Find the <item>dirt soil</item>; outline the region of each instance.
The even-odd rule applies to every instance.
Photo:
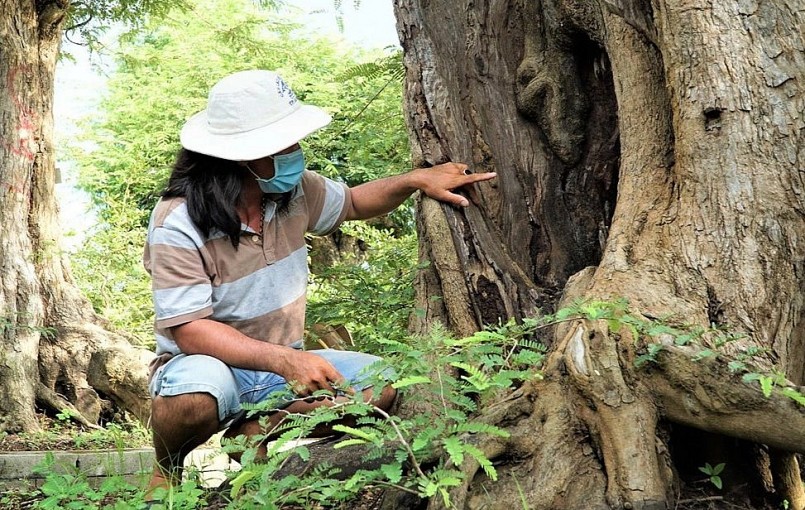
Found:
[[[76,424],[68,420],[55,419],[44,414],[38,414],[38,419],[41,430],[37,432],[18,434],[0,434],[0,452],[21,451],[56,451],[116,448],[122,446],[126,448],[145,447],[150,446],[150,438],[143,428],[133,423],[114,424],[102,430],[90,429]]]
[[[150,446],[150,441],[142,428],[125,424],[116,426],[111,433],[109,430],[100,431],[87,429],[64,420],[55,419],[42,414],[39,418],[42,430],[36,433],[13,435],[0,434],[0,452],[34,450],[67,450],[115,447],[123,441],[126,446]],[[720,491],[706,484],[695,484],[691,486],[683,486],[679,499],[672,510],[779,510],[772,507],[758,507],[752,500],[745,487],[737,487]],[[353,500],[331,508],[342,510],[378,510],[382,502],[383,490],[376,487],[370,487],[362,492]],[[229,502],[225,496],[228,492],[228,486],[209,490],[206,509],[217,510],[226,508]],[[25,509],[30,508],[33,503],[32,499],[20,495],[19,499],[12,497],[3,501],[1,506],[10,510]],[[300,510],[300,507],[288,506],[284,510]],[[10,497],[10,494],[0,493],[0,499]],[[109,501],[104,503],[114,505],[115,501]]]

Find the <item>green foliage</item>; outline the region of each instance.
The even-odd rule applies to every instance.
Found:
[[[70,409],[66,408],[60,411],[60,412],[56,414],[56,419],[63,423],[68,422],[76,415],[76,412]]]
[[[5,314],[0,316],[0,335],[11,334],[17,334],[21,332],[29,332],[37,333],[45,338],[53,338],[57,333],[57,329],[50,327],[37,326],[23,323],[23,324],[17,322],[26,318],[16,314]]]
[[[156,496],[161,499],[159,503],[146,507],[145,494],[144,490],[119,476],[108,476],[100,484],[90,483],[89,475],[77,468],[67,469],[61,463],[58,467],[52,453],[48,453],[43,462],[34,468],[34,472],[44,477],[44,483],[37,489],[6,490],[0,496],[0,504],[9,509],[24,508],[39,510],[95,510],[101,508],[105,510],[129,510],[150,508],[154,510],[187,510],[207,508],[207,491],[200,487],[198,479],[191,477],[180,485],[169,490],[160,489],[156,491]]]
[[[331,125],[308,139],[311,168],[331,178],[342,180],[351,186],[383,177],[400,173],[411,168],[407,131],[402,113],[402,82],[394,73],[394,69],[402,69],[400,50],[386,55],[380,55],[375,61],[360,63],[353,61],[332,78],[342,84],[335,102],[317,104],[337,105]],[[414,232],[412,200],[408,199],[404,205],[389,214],[387,223],[397,232],[409,234]]]
[[[142,491],[121,477],[109,477],[98,487],[93,487],[89,482],[86,474],[81,472],[77,469],[72,473],[59,472],[55,467],[55,460],[52,453],[48,453],[43,463],[35,467],[35,472],[45,476],[45,481],[38,491],[38,497],[31,508],[46,510],[66,509],[77,510],[124,508],[138,508],[144,506]],[[124,505],[117,504],[113,505],[103,504],[109,500],[125,502]]]
[[[129,41],[122,42],[115,55],[117,69],[108,82],[108,93],[99,104],[103,115],[87,121],[85,141],[94,147],[88,152],[77,148],[74,154],[80,165],[80,185],[92,195],[103,220],[116,219],[118,211],[107,207],[110,196],[139,213],[139,224],[144,226],[164,184],[179,146],[178,132],[187,117],[204,108],[209,88],[223,76],[238,70],[254,68],[282,68],[290,82],[301,75],[305,83],[322,81],[327,68],[338,64],[334,50],[324,41],[310,41],[289,36],[294,26],[278,14],[268,15],[248,2],[235,0],[199,0],[180,9],[172,10],[161,23],[148,24]],[[304,86],[295,88],[303,101],[310,91]]]
[[[136,422],[124,423],[108,423],[104,427],[87,429],[72,422],[73,411],[65,410],[57,414],[55,420],[42,417],[40,421],[41,428],[37,431],[12,435],[6,434],[0,435],[0,450],[54,450],[75,449],[79,450],[100,449],[120,449],[145,446],[151,446],[150,432]]]
[[[233,478],[231,494],[237,508],[280,508],[286,505],[310,506],[315,502],[347,501],[368,485],[390,485],[424,497],[441,497],[449,506],[449,489],[462,483],[463,473],[458,467],[468,461],[475,462],[492,481],[497,478],[496,470],[482,450],[475,446],[476,438],[483,435],[507,437],[508,433],[499,427],[474,420],[479,403],[497,398],[525,380],[538,376],[538,368],[544,356],[544,348],[530,339],[541,322],[530,320],[520,324],[512,322],[483,331],[467,338],[455,339],[438,327],[427,337],[410,338],[403,341],[384,339],[385,362],[372,368],[376,388],[389,383],[402,391],[416,391],[416,398],[436,405],[431,412],[404,419],[364,403],[360,397],[339,399],[308,414],[286,414],[273,431],[274,441],[268,444],[267,458],[256,463],[254,444],[267,438],[261,435],[248,439],[241,437],[226,443],[225,450],[243,452],[243,469]],[[363,469],[341,482],[331,478],[339,469],[333,466],[320,466],[308,473],[275,479],[274,474],[293,454],[307,460],[309,452],[305,446],[288,447],[308,435],[321,424],[340,422],[332,428],[344,435],[333,447],[337,449],[361,445],[366,449],[365,459],[391,458],[377,469]],[[292,397],[284,395],[250,408],[255,412],[268,411]],[[435,463],[433,451],[445,452]],[[347,416],[353,424],[343,424]]]
[[[109,196],[107,204],[108,221],[92,228],[82,248],[71,256],[72,269],[79,286],[92,304],[95,311],[102,315],[118,330],[130,338],[133,343],[145,346],[153,346],[153,310],[150,280],[141,262],[145,236],[144,228],[140,223],[140,212],[118,199]]]
[[[384,78],[390,80],[402,81],[405,74],[405,70],[403,62],[403,54],[402,50],[398,50],[373,62],[367,62],[359,64],[346,70],[341,76],[342,79],[352,79],[361,78],[365,79]]]
[[[795,389],[791,387],[785,387],[781,389],[781,394],[793,400],[801,406],[805,406],[805,395]]]
[[[317,508],[323,505],[347,505],[364,487],[391,486],[426,498],[437,497],[450,506],[450,489],[463,483],[462,467],[472,462],[493,481],[498,477],[494,466],[479,447],[481,435],[507,437],[507,430],[477,420],[479,409],[501,398],[526,380],[540,377],[539,370],[545,356],[545,348],[535,340],[539,330],[563,321],[585,319],[606,321],[611,330],[629,332],[638,337],[662,336],[664,343],[691,347],[700,342],[723,345],[736,335],[700,328],[684,328],[633,316],[626,302],[577,302],[555,314],[497,325],[463,338],[455,338],[436,325],[428,336],[406,338],[393,323],[383,324],[383,316],[396,316],[399,322],[405,315],[392,300],[381,300],[365,305],[374,311],[374,320],[359,306],[353,310],[370,325],[379,324],[383,334],[371,339],[385,361],[370,368],[375,389],[388,384],[428,405],[428,410],[404,419],[364,403],[360,397],[335,399],[321,391],[313,397],[331,399],[331,405],[320,407],[308,414],[285,414],[273,430],[266,458],[258,461],[256,445],[268,439],[264,433],[251,438],[239,437],[225,442],[224,451],[242,453],[242,470],[231,475],[228,508]],[[276,476],[293,455],[309,461],[311,451],[301,441],[322,425],[335,423],[333,429],[343,435],[333,447],[339,449],[362,446],[365,460],[387,459],[376,469],[365,468],[342,480],[337,480],[338,466],[320,465],[300,475]],[[58,506],[81,493],[77,508],[89,508],[98,497],[84,486],[79,476],[55,476],[39,498]],[[164,508],[199,508],[206,504],[196,481],[190,479],[181,486],[162,493]],[[763,374],[751,372],[743,377],[746,384],[757,381],[766,396],[777,390],[802,403],[803,397],[787,384],[782,373]],[[286,405],[295,397],[285,393],[248,409],[261,415]],[[721,489],[725,464],[707,465],[699,468],[714,486]],[[143,496],[114,485],[103,497],[108,499],[124,498],[137,503]],[[384,284],[383,279],[393,279],[393,272],[382,270],[359,285]],[[746,367],[761,350],[750,346],[741,361]],[[339,305],[344,323],[357,320],[346,305]],[[266,416],[260,422],[267,427]]]
[[[100,102],[101,115],[95,115],[84,124],[84,132],[68,154],[79,166],[79,185],[90,194],[101,222],[72,262],[80,288],[89,296],[94,308],[120,330],[133,334],[141,345],[152,344],[152,310],[149,280],[140,263],[148,218],[164,186],[179,146],[178,133],[186,118],[204,108],[209,88],[222,77],[237,70],[261,68],[278,70],[303,101],[322,106],[334,116],[330,127],[304,140],[310,168],[353,185],[410,168],[406,132],[402,115],[400,83],[388,87],[384,76],[336,79],[364,59],[379,58],[377,53],[362,53],[329,39],[314,38],[273,2],[261,2],[263,7],[247,0],[199,0],[185,2],[160,16],[159,22],[145,22],[140,30],[126,36],[115,53],[116,69],[108,83],[108,93]],[[411,208],[402,208],[391,216],[390,226],[397,232],[412,232]]]
[[[185,9],[173,11],[160,24],[148,25],[130,42],[122,44],[116,55],[118,68],[109,82],[109,94],[100,102],[103,116],[88,122],[85,140],[96,146],[90,151],[75,151],[81,167],[81,186],[91,193],[105,220],[116,215],[105,207],[108,197],[116,197],[139,210],[144,225],[168,174],[178,147],[178,132],[187,117],[204,108],[209,88],[222,77],[238,70],[258,68],[278,70],[291,85],[301,100],[322,106],[334,115],[334,122],[327,130],[306,139],[311,168],[354,184],[399,171],[399,164],[407,161],[404,126],[399,102],[400,88],[389,90],[372,115],[346,132],[341,130],[380,85],[380,80],[356,80],[343,84],[334,79],[349,66],[356,63],[361,54],[326,39],[312,39],[288,18],[278,13],[269,14],[242,0],[198,0]]]
[[[720,490],[723,488],[722,478],[719,476],[723,471],[725,467],[725,463],[721,463],[716,465],[717,466],[712,466],[707,462],[704,467],[699,467],[698,469],[705,474],[709,476],[710,483]]]
[[[73,441],[78,449],[113,448],[119,450],[141,446],[151,446],[151,436],[150,431],[136,422],[122,424],[108,423],[103,428],[90,430],[77,434],[73,435]]]
[[[784,373],[780,372],[773,372],[770,374],[765,374],[754,372],[748,372],[743,375],[742,380],[745,383],[757,382],[763,394],[766,398],[770,398],[772,394],[776,389],[784,396],[792,400],[801,406],[805,406],[805,396],[793,387],[789,386]]]
[[[413,234],[394,237],[390,232],[379,230],[360,222],[351,222],[342,226],[342,233],[362,239],[367,251],[365,261],[347,257],[327,268],[321,268],[311,278],[306,317],[308,324],[323,323],[334,325],[344,325],[352,334],[360,350],[377,352],[382,350],[381,344],[385,339],[402,340],[406,333],[408,319],[413,310],[413,283],[416,271],[417,243]]]
[[[518,479],[517,478],[513,471],[512,473],[512,477],[516,486],[520,500],[521,506],[523,510],[529,510],[529,506],[524,493]]]
[[[32,484],[30,486],[24,485],[20,487],[12,487],[4,488],[0,494],[0,508],[14,510],[30,507],[30,501],[35,501],[41,497],[41,492],[34,488]]]
[[[71,39],[77,34],[89,44],[97,45],[99,37],[109,29],[110,25],[124,26],[130,29],[137,29],[150,18],[164,15],[172,8],[185,8],[185,3],[181,1],[155,0],[89,0],[70,2],[65,27],[67,37]]]
[[[160,503],[151,505],[149,510],[189,510],[207,508],[206,492],[201,488],[198,480],[191,476],[177,486],[167,490],[163,489],[156,490],[149,498],[156,498]]]
[[[635,365],[639,368],[645,365],[650,362],[656,362],[658,354],[663,350],[663,345],[658,343],[651,343],[647,345],[647,351],[639,356],[635,359]]]

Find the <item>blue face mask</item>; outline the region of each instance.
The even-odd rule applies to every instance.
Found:
[[[274,166],[274,177],[268,179],[260,178],[247,164],[247,169],[254,175],[261,190],[265,193],[275,193],[273,194],[285,193],[292,190],[300,181],[305,168],[305,159],[301,149],[299,149],[290,153],[273,156]]]

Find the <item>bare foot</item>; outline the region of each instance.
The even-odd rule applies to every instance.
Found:
[[[171,484],[158,467],[155,467],[146,489],[145,497],[145,501],[151,501],[156,500],[155,493],[160,489],[168,490],[171,488]]]

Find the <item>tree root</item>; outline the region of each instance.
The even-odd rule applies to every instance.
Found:
[[[94,429],[101,429],[101,427],[91,421],[80,412],[74,405],[54,391],[48,388],[40,382],[36,387],[36,399],[39,404],[51,409],[56,413],[60,413],[67,410],[71,419],[86,427]]]
[[[336,479],[343,480],[353,475],[359,470],[369,470],[378,469],[381,465],[393,461],[393,453],[396,445],[390,443],[388,453],[376,458],[374,455],[369,455],[373,447],[372,445],[352,445],[344,448],[336,449],[332,447],[343,438],[339,435],[306,445],[310,455],[307,462],[298,455],[291,455],[280,469],[276,473],[276,478],[281,478],[291,474],[299,476],[322,464],[335,466],[340,470],[331,476]]]
[[[87,370],[87,381],[96,390],[111,398],[117,405],[131,413],[143,424],[147,424],[150,414],[150,398],[147,388],[148,373],[147,368],[147,362],[153,355],[150,351],[146,351],[132,347],[127,344],[122,343],[98,350],[92,353]]]
[[[803,490],[803,485],[798,462],[794,454],[787,452],[772,450],[769,454],[771,462],[771,470],[774,483],[775,492],[779,494],[781,502],[784,500],[788,502],[790,510],[805,510],[805,490]]]
[[[605,499],[606,482],[600,462],[589,442],[590,438],[577,415],[578,396],[563,379],[528,382],[505,399],[486,408],[478,420],[505,428],[510,434],[509,438],[487,437],[467,438],[492,461],[497,471],[498,482],[492,483],[474,459],[466,457],[460,468],[464,476],[463,484],[450,490],[450,506],[445,505],[441,496],[430,499],[428,509],[461,508],[521,508],[526,500],[530,508],[539,509],[557,508],[560,500],[563,508],[608,509]]]
[[[659,414],[646,388],[633,378],[631,360],[622,360],[616,336],[610,335],[606,321],[595,322],[580,320],[567,334],[562,344],[566,345],[564,360],[572,382],[589,403],[578,411],[593,434],[601,452],[607,475],[607,500],[610,506],[617,508],[628,505],[632,508],[664,508],[665,502],[673,498],[673,476],[664,464],[656,446]]]
[[[771,453],[775,492],[797,510],[803,510],[802,489],[790,451],[801,452],[805,445],[805,410],[778,391],[766,398],[759,389],[742,382],[738,376],[729,373],[724,364],[711,359],[694,361],[691,351],[667,345],[657,357],[657,364],[641,370],[634,367],[632,339],[609,333],[606,322],[579,321],[569,328],[566,336],[556,344],[562,354],[552,353],[549,371],[544,380],[528,382],[507,396],[484,408],[478,420],[507,429],[510,437],[466,436],[495,465],[499,482],[492,484],[475,459],[468,455],[459,468],[464,477],[461,485],[451,489],[449,505],[438,495],[425,503],[408,493],[390,491],[384,499],[383,509],[426,507],[430,510],[492,508],[519,508],[525,500],[530,508],[641,509],[665,508],[674,499],[673,476],[664,443],[658,437],[657,423],[663,418],[700,429],[769,445],[786,451]],[[299,473],[318,463],[328,462],[342,469],[340,476],[347,477],[359,469],[374,469],[390,459],[381,457],[366,464],[366,448],[354,447],[335,450],[328,441],[310,446],[311,460],[306,463],[294,457],[283,471]],[[402,405],[402,414],[413,412],[439,412],[442,404],[415,399]]]
[[[39,343],[39,371],[41,384],[52,392],[62,394],[91,423],[98,423],[103,411],[110,408],[110,402],[130,413],[143,423],[147,423],[150,413],[150,399],[147,388],[148,364],[154,355],[151,351],[133,346],[123,337],[92,323],[87,323],[76,326],[59,328],[59,335],[53,339],[43,338]]]
[[[607,490],[609,505],[617,507],[627,503],[635,508],[671,498],[673,475],[655,453],[656,425],[660,417],[701,430],[762,444],[788,452],[802,453],[805,446],[805,408],[776,389],[767,398],[759,387],[743,382],[739,375],[730,373],[724,360],[708,358],[697,360],[691,348],[665,344],[656,359],[656,364],[640,371],[634,364],[634,341],[626,330],[617,335],[611,334],[605,321],[582,321],[575,325],[558,345],[564,349],[564,367],[569,371],[575,387],[591,402],[579,411],[594,435],[603,457],[609,485]],[[794,466],[782,456],[775,477],[776,491],[791,502],[800,500],[803,486]]]
[[[649,368],[643,376],[661,408],[663,415],[672,421],[703,430],[760,443],[789,452],[805,453],[805,408],[776,390],[767,398],[759,388],[743,382],[738,375],[728,373],[724,361],[709,359],[694,361],[690,352],[673,346],[666,346],[658,356],[658,370]]]

